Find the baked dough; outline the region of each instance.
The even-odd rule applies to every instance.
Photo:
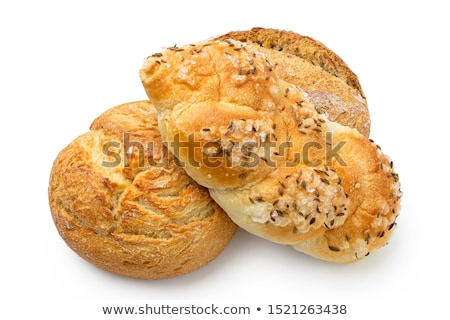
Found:
[[[230,39],[246,42],[248,46],[256,46],[258,51],[263,52],[268,59],[276,66],[275,71],[280,78],[290,83],[300,86],[319,113],[324,113],[329,120],[351,127],[355,128],[367,137],[370,133],[370,117],[366,99],[357,76],[340,57],[322,43],[310,37],[304,36],[291,31],[262,28],[254,28],[250,30],[230,32],[214,39],[226,41]]]
[[[185,167],[186,172],[200,184],[210,189],[210,194],[239,226],[259,236],[278,243],[293,245],[296,249],[321,259],[337,262],[353,262],[361,259],[370,252],[383,246],[391,236],[399,210],[401,193],[398,177],[389,158],[383,154],[377,145],[355,129],[330,121],[324,113],[319,113],[303,89],[280,78],[277,67],[259,47],[231,39],[215,40],[179,47],[173,47],[149,57],[139,73],[148,96],[158,110],[159,127],[164,141]]]
[[[105,112],[92,123],[90,132],[81,135],[60,152],[55,161],[51,172],[49,188],[49,202],[54,222],[61,236],[77,254],[102,269],[125,276],[146,279],[161,279],[181,275],[200,268],[218,256],[231,240],[237,228],[227,215],[210,197],[207,190],[196,183],[179,167],[173,157],[162,144],[157,125],[157,113],[149,101],[140,101],[117,106]]]

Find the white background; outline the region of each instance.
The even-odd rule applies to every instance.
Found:
[[[439,1],[374,1],[369,4],[361,1],[206,1],[40,1],[2,1],[0,5],[0,149],[1,187],[0,227],[1,247],[0,318],[9,319],[58,315],[67,319],[78,316],[92,319],[107,318],[101,314],[101,306],[140,305],[168,302],[173,305],[193,303],[204,304],[253,306],[251,318],[267,313],[267,304],[347,304],[348,314],[337,318],[366,319],[440,315],[441,320],[450,312],[444,298],[450,284],[446,256],[450,247],[447,233],[450,212],[448,190],[448,130],[449,86],[448,11]],[[357,264],[337,265],[312,259],[287,247],[273,244],[240,231],[221,255],[206,267],[187,275],[167,280],[147,281],[124,278],[97,269],[80,258],[66,246],[53,225],[47,201],[48,178],[52,163],[58,152],[77,136],[87,131],[92,120],[105,110],[118,104],[146,98],[138,76],[139,69],[147,56],[169,46],[196,42],[231,31],[248,29],[255,26],[292,30],[321,41],[343,58],[358,76],[368,100],[372,121],[372,137],[393,160],[400,177],[404,196],[397,230],[388,245]],[[149,318],[153,317],[135,315],[130,318]],[[255,311],[256,305],[263,308],[259,314]],[[300,315],[284,316],[293,319]]]

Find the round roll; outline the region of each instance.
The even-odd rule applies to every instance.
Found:
[[[325,260],[337,262],[354,262],[383,246],[390,237],[398,214],[401,194],[399,182],[391,161],[376,144],[355,129],[329,120],[325,114],[318,111],[301,86],[282,80],[277,71],[278,66],[257,46],[232,39],[209,41],[181,47],[173,47],[149,57],[139,73],[145,89],[158,111],[160,131],[169,148],[185,166],[186,172],[200,184],[209,188],[210,194],[238,225],[252,233],[274,242],[293,245],[296,249]]]
[[[149,101],[139,101],[114,107],[101,115],[92,123],[89,132],[78,137],[59,153],[53,165],[49,185],[49,202],[54,222],[59,233],[71,249],[83,258],[100,268],[124,276],[146,279],[161,279],[181,275],[202,267],[219,255],[231,240],[237,228],[227,215],[210,197],[207,189],[199,185],[187,175],[163,145],[157,125],[157,113]]]

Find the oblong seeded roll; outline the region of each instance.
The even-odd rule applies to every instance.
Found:
[[[401,193],[398,177],[389,158],[381,152],[380,148],[357,130],[329,120],[325,114],[319,113],[300,86],[285,81],[277,74],[277,66],[259,47],[233,39],[205,41],[197,44],[170,48],[149,57],[139,72],[147,94],[157,109],[160,130],[171,151],[186,165],[186,172],[200,184],[208,187],[212,196],[238,225],[250,232],[274,242],[292,245],[297,249],[319,258],[335,262],[355,262],[384,245],[390,237],[399,211]],[[296,245],[308,240],[308,246]]]
[[[370,131],[370,117],[366,98],[357,76],[337,54],[320,42],[310,37],[301,35],[292,31],[263,28],[254,28],[250,30],[230,32],[215,38],[220,40],[232,39],[247,43],[248,46],[253,46],[265,54],[268,59],[274,64],[277,75],[282,79],[290,83],[300,86],[319,113],[324,113],[329,120],[350,127],[355,128],[368,138]]]
[[[89,132],[78,137],[59,153],[52,167],[49,186],[49,201],[52,215],[58,231],[69,247],[84,259],[105,270],[125,276],[146,279],[161,279],[181,275],[202,267],[220,254],[232,238],[237,228],[227,215],[210,197],[207,190],[196,183],[177,164],[172,156],[163,145],[157,125],[157,113],[149,101],[138,101],[117,106],[100,115],[92,124]]]

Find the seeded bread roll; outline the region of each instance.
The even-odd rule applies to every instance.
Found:
[[[230,32],[215,39],[221,40],[234,39],[248,44],[257,46],[275,66],[275,70],[280,78],[290,83],[300,86],[313,104],[319,113],[324,113],[329,120],[355,128],[368,138],[370,131],[370,118],[366,98],[359,82],[358,78],[342,59],[331,50],[318,41],[310,37],[300,35],[291,31],[261,28],[254,28],[247,31],[240,31]]]
[[[124,276],[146,279],[161,279],[181,275],[200,268],[218,256],[230,241],[237,228],[227,215],[210,197],[207,190],[190,179],[163,146],[157,126],[157,112],[147,100],[117,106],[105,112],[94,121],[89,132],[78,137],[59,153],[51,171],[49,190],[49,202],[54,222],[61,236],[78,255],[100,268]]]
[[[322,259],[337,262],[351,262],[359,260],[372,251],[384,245],[391,235],[398,214],[401,193],[397,175],[389,158],[382,153],[379,147],[355,129],[330,121],[324,114],[320,114],[300,87],[282,80],[277,73],[277,66],[259,48],[234,40],[216,41],[171,48],[149,57],[140,72],[144,88],[158,111],[161,134],[171,150],[186,167],[186,172],[200,184],[209,188],[212,196],[237,224],[250,232],[274,242],[293,245],[298,249]],[[296,245],[304,241],[309,241],[307,246]]]

